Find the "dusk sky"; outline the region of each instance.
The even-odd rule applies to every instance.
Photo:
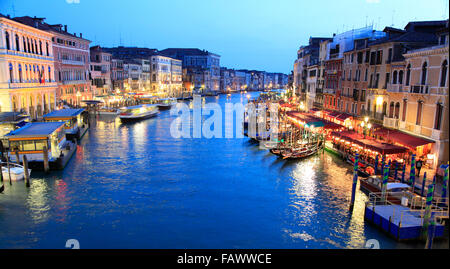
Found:
[[[310,36],[326,37],[354,28],[359,28],[373,23],[377,30],[381,30],[387,25],[402,28],[411,20],[440,20],[448,18],[449,8],[446,0],[344,0],[334,1],[317,0],[313,1],[287,0],[170,0],[164,1],[142,0],[115,1],[111,0],[43,0],[36,1],[23,0],[0,0],[0,13],[15,16],[30,16],[45,17],[47,23],[68,25],[69,32],[83,33],[83,37],[92,41],[91,45],[112,46],[134,46],[161,49],[172,47],[186,47],[205,49],[221,55],[221,66],[289,73],[292,69],[298,47],[307,43]]]

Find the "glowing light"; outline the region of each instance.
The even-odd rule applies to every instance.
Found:
[[[382,96],[378,96],[376,99],[376,105],[381,105],[383,102],[383,97]]]

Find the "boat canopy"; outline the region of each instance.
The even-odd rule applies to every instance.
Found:
[[[43,137],[47,137],[57,130],[62,126],[64,126],[65,122],[32,122],[34,123],[29,123],[24,126],[9,133],[4,136],[9,139],[14,138],[26,138]]]
[[[43,115],[44,120],[61,119],[69,119],[74,118],[81,114],[84,110],[85,109],[81,108],[79,109],[68,109],[56,110],[44,115],[44,117]]]
[[[409,189],[410,187],[409,185],[402,183],[387,183],[387,190],[398,189]]]

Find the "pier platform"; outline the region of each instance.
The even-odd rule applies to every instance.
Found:
[[[365,220],[381,228],[382,230],[398,240],[408,240],[419,239],[422,233],[423,219],[423,211],[417,210],[412,210],[408,207],[390,204],[388,205],[366,205],[364,216]],[[439,223],[436,223],[435,230],[435,237],[443,237],[445,226]],[[432,212],[432,218],[437,217],[442,214],[446,214],[443,212]]]

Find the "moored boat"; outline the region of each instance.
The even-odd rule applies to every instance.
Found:
[[[161,110],[166,110],[170,109],[174,104],[175,106],[177,102],[176,98],[163,98],[165,99],[160,99],[157,101],[157,105],[160,111]]]
[[[403,194],[411,191],[411,186],[406,184],[394,181],[389,179],[386,185],[387,200],[392,203],[397,204],[401,204],[401,199],[404,195]],[[363,192],[370,193],[382,193],[382,182],[383,180],[381,176],[375,175],[364,178],[359,178],[360,182],[360,188]]]
[[[121,108],[118,113],[121,120],[121,121],[126,122],[135,121],[149,118],[154,117],[159,113],[158,105],[152,104],[141,104],[143,105],[139,105]]]
[[[114,108],[104,107],[97,109],[98,114],[103,115],[117,115],[118,110]]]
[[[287,149],[281,152],[281,156],[285,159],[299,159],[308,157],[318,152],[318,150],[322,148],[323,146],[322,142],[319,141],[319,143],[313,143],[305,144],[298,148],[288,149]]]
[[[19,181],[24,179],[25,175],[25,171],[23,166],[16,163],[9,163],[9,170],[8,168],[8,164],[5,162],[1,162],[2,171],[3,179],[5,180],[9,180],[11,175],[11,180],[14,181]],[[28,174],[29,176],[32,170],[28,168]]]

